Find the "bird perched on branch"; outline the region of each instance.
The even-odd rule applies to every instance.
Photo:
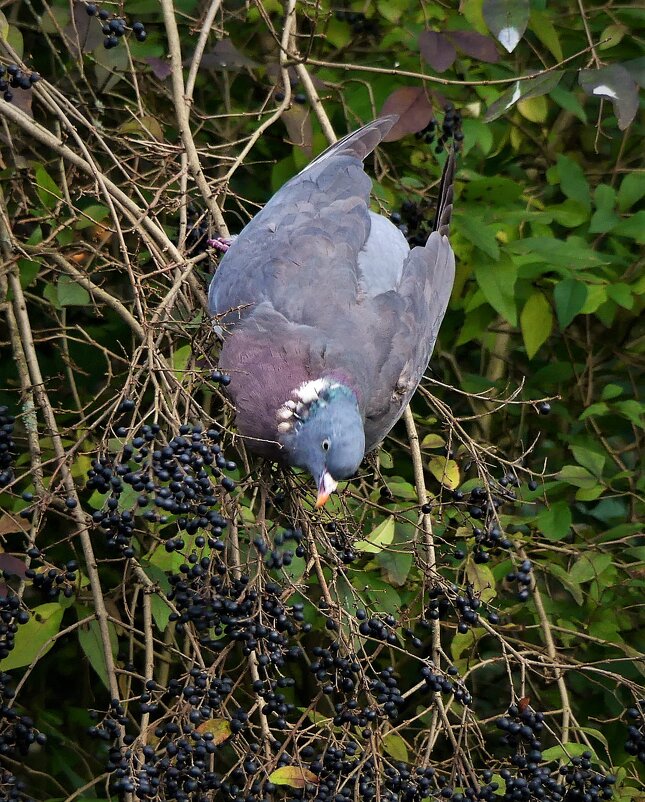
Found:
[[[340,481],[356,472],[365,454],[376,447],[394,426],[417,387],[428,364],[449,299],[454,279],[454,255],[448,240],[453,194],[454,156],[450,153],[441,180],[434,229],[423,247],[410,248],[401,231],[387,218],[369,210],[370,181],[363,168],[363,161],[399,119],[395,115],[378,118],[337,142],[284,185],[233,241],[221,261],[209,289],[209,310],[223,330],[224,341],[218,366],[232,376],[228,390],[236,408],[237,428],[253,451],[287,465],[304,468],[314,477],[318,488],[317,507],[324,503]]]

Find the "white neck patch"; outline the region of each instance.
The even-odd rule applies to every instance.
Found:
[[[325,377],[305,382],[291,392],[291,397],[277,409],[278,432],[283,433],[292,431],[297,421],[305,419],[308,415],[310,406],[314,401],[323,406],[326,402],[320,399],[320,394],[325,391],[341,385]]]

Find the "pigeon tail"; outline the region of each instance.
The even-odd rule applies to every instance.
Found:
[[[448,236],[450,229],[451,218],[453,207],[453,197],[455,170],[455,153],[452,149],[444,166],[440,184],[437,202],[437,208],[433,227],[433,231],[438,231],[441,235]]]
[[[332,157],[343,155],[353,156],[362,162],[370,152],[372,152],[388,133],[399,119],[398,115],[393,114],[381,117],[340,139],[325,150],[304,168],[299,175],[306,173],[313,167],[318,166]]]

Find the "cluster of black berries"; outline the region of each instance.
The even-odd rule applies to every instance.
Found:
[[[628,727],[628,739],[625,744],[625,751],[629,754],[635,756],[640,762],[645,763],[645,699],[642,699],[637,702],[637,706],[627,710],[627,716],[632,722]]]
[[[31,580],[32,588],[39,592],[45,602],[52,602],[57,601],[61,593],[66,598],[70,598],[74,595],[77,578],[78,564],[75,560],[69,560],[63,569],[53,566],[37,570],[30,566],[25,572],[25,578]],[[26,553],[33,559],[42,559],[42,553],[35,547],[31,547]]]
[[[356,614],[357,619],[361,622],[359,625],[359,632],[362,636],[393,645],[397,644],[398,640],[395,629],[397,622],[393,615],[385,615],[381,617],[376,616],[368,618],[365,610],[359,609]]]
[[[411,247],[425,245],[431,231],[430,225],[427,220],[427,215],[431,209],[428,203],[421,204],[408,200],[403,202],[399,212],[393,212],[390,216],[391,221],[399,228],[408,241]],[[386,488],[388,496],[391,492]]]
[[[446,103],[443,108],[444,114],[443,122],[440,128],[438,121],[433,118],[424,129],[415,134],[416,139],[422,140],[427,144],[431,144],[436,141],[435,152],[438,154],[443,152],[446,146],[452,139],[452,146],[455,151],[459,151],[463,142],[464,136],[461,126],[462,122],[461,113],[456,109],[452,103]]]
[[[281,587],[273,583],[266,584],[263,594],[248,587],[249,577],[244,575],[238,578],[230,576],[230,570],[214,556],[206,566],[204,558],[198,562],[182,566],[179,574],[169,577],[172,588],[168,596],[178,610],[169,617],[177,622],[177,631],[181,633],[188,623],[192,624],[202,645],[218,652],[231,642],[240,644],[242,654],[247,656],[256,651],[259,666],[283,666],[286,660],[300,655],[299,647],[291,647],[289,638],[297,634],[302,617],[302,607],[287,607],[280,600]]]
[[[527,601],[530,596],[530,589],[532,581],[532,563],[526,558],[521,564],[516,571],[511,572],[505,576],[508,582],[517,582],[519,587],[518,598],[522,602]]]
[[[14,760],[18,760],[26,755],[33,744],[43,745],[46,741],[46,736],[35,728],[34,721],[28,716],[21,715],[12,705],[15,693],[11,683],[12,679],[9,674],[2,672],[0,676],[0,756]]]
[[[101,717],[98,711],[93,710],[89,712],[90,718],[94,720],[101,719],[99,723],[88,728],[87,733],[90,737],[99,738],[102,740],[109,742],[117,741],[123,728],[128,722],[125,709],[119,699],[115,698],[110,701],[110,709]]]
[[[348,23],[354,35],[364,34],[369,36],[379,34],[379,29],[378,20],[374,18],[367,18],[363,12],[358,12],[344,9],[340,9],[335,12],[335,18],[339,21]]]
[[[331,547],[335,550],[341,562],[347,566],[357,559],[357,555],[352,546],[351,540],[345,532],[338,532],[337,527],[335,522],[331,522],[325,527],[330,534],[329,542]]]
[[[11,64],[6,67],[0,64],[0,92],[2,92],[5,101],[9,102],[13,100],[13,94],[11,89],[19,88],[25,90],[31,89],[40,79],[40,75],[36,72],[25,73],[15,64]]]
[[[437,671],[433,664],[425,665],[421,668],[421,676],[425,683],[426,690],[433,693],[453,694],[456,700],[464,705],[470,705],[472,702],[472,697],[463,684],[459,679],[450,679],[458,676],[458,669],[454,666],[449,666],[445,675]]]
[[[0,406],[0,488],[5,487],[11,483],[14,477],[12,466],[15,453],[15,444],[12,436],[14,429],[15,420],[14,416],[10,415],[7,406]]]
[[[99,9],[96,3],[87,3],[86,8],[87,14],[92,17],[97,16],[102,23],[102,32],[104,36],[104,48],[111,49],[117,46],[120,39],[126,34],[126,23],[123,18],[116,16],[111,16],[110,12],[104,9]],[[132,26],[132,31],[137,41],[142,42],[146,40],[147,36],[143,22],[135,22]]]
[[[156,442],[162,430],[158,424],[142,426],[130,444],[123,447],[120,459],[105,456],[94,460],[88,475],[87,488],[109,494],[105,509],[94,512],[93,522],[104,531],[109,545],[119,548],[124,557],[132,557],[135,553],[132,540],[138,516],[149,523],[167,523],[166,514],[179,517],[161,531],[167,551],[181,550],[186,545],[182,534],[195,535],[195,545],[200,548],[207,544],[220,552],[224,547],[221,536],[226,523],[216,510],[219,503],[216,479],[227,492],[236,487],[232,479],[222,475],[222,470],[235,470],[236,464],[225,457],[219,444],[220,434],[218,430],[185,424],[180,427],[178,435],[165,444]],[[127,485],[138,494],[134,510],[120,510],[120,499]],[[125,436],[127,429],[116,429],[117,436]],[[226,378],[220,374],[221,383]]]
[[[471,586],[467,584],[462,594],[457,586],[448,587],[435,586],[428,592],[429,601],[426,611],[426,627],[430,621],[446,621],[455,611],[458,618],[457,631],[462,634],[468,633],[470,627],[476,625],[482,603]]]
[[[0,660],[6,658],[14,647],[15,643],[15,636],[18,630],[19,625],[27,623],[29,619],[29,612],[21,606],[20,598],[12,593],[9,595],[0,595]]]
[[[285,529],[284,532],[276,534],[273,539],[273,549],[261,538],[257,538],[252,541],[259,554],[264,558],[264,563],[268,569],[279,569],[291,565],[294,554],[300,557],[304,556],[304,547],[300,544],[303,536],[301,529]],[[295,553],[292,549],[282,548],[284,544],[291,541],[296,544]]]
[[[300,105],[303,105],[307,103],[307,97],[303,92],[298,92],[292,95],[292,101]],[[285,93],[281,90],[277,90],[274,95],[274,99],[279,103],[285,99]]]
[[[502,768],[499,773],[506,785],[504,793],[493,797],[502,802],[527,802],[538,799],[548,802],[593,802],[612,799],[615,777],[591,769],[591,752],[584,752],[581,757],[573,757],[570,763],[559,768],[560,781],[552,772],[548,765],[544,765],[540,737],[544,727],[544,715],[531,709],[526,698],[509,707],[506,715],[496,720],[496,727],[503,731],[502,744],[515,749],[509,761],[513,768]]]

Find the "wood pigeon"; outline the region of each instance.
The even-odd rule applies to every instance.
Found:
[[[387,218],[369,210],[371,181],[364,171],[363,161],[399,119],[393,115],[379,118],[338,141],[283,186],[241,232],[224,255],[209,287],[209,310],[222,330],[224,341],[218,365],[232,377],[228,390],[237,410],[236,425],[253,451],[284,464],[306,469],[318,484],[317,506],[323,505],[340,480],[354,475],[366,453],[375,448],[395,425],[418,385],[428,364],[453,286],[455,261],[448,237],[453,195],[454,156],[450,153],[441,180],[434,228],[425,246],[410,248],[402,232]]]

